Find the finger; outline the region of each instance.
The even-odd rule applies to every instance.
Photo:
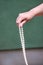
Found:
[[[16,23],[21,23],[19,22],[21,21],[18,22],[18,21],[20,17],[19,15],[16,20]]]
[[[16,20],[16,23],[21,23],[24,18],[22,15],[19,15]]]
[[[20,22],[24,21],[24,17],[19,17],[17,21],[17,23],[22,23]]]
[[[19,27],[22,27],[26,22],[26,20],[22,21],[19,25]]]

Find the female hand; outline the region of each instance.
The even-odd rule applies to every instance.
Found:
[[[34,8],[27,12],[21,13],[19,14],[16,20],[16,22],[18,26],[18,27],[22,27],[27,21],[31,20],[34,16],[38,16],[43,15],[43,3],[38,6]]]
[[[20,27],[21,27],[28,21],[32,19],[33,15],[32,11],[30,11],[28,12],[20,13],[17,18],[16,21],[17,25]]]

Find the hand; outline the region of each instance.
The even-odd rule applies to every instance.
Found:
[[[22,27],[26,22],[30,20],[35,16],[43,15],[43,3],[38,6],[34,8],[27,12],[21,13],[19,15],[16,20],[16,22],[18,26],[18,27]]]
[[[32,19],[33,15],[32,11],[27,12],[21,13],[20,13],[17,18],[16,21],[16,22],[18,26],[18,27],[22,27],[26,22]]]

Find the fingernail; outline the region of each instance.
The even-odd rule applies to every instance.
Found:
[[[20,24],[19,26],[22,27],[24,25]]]

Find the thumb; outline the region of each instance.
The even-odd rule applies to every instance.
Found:
[[[19,25],[19,27],[22,27],[26,22],[26,20],[22,21]]]

